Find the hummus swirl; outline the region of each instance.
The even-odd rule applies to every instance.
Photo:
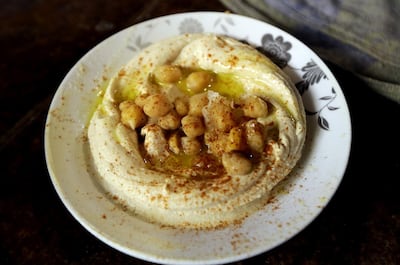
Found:
[[[91,119],[88,130],[90,150],[99,180],[104,189],[139,216],[147,220],[169,226],[200,228],[216,227],[239,221],[253,212],[266,202],[272,189],[291,172],[300,157],[305,138],[306,127],[304,110],[301,99],[288,77],[266,57],[250,46],[230,38],[211,34],[186,34],[161,41],[150,46],[139,53],[111,79],[102,100]]]

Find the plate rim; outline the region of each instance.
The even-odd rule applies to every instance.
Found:
[[[68,72],[58,87],[51,102],[46,120],[45,133],[44,132],[45,157],[46,163],[52,183],[63,204],[71,215],[87,230],[98,239],[118,250],[130,256],[153,262],[161,262],[165,264],[181,264],[185,263],[196,264],[211,264],[232,262],[252,257],[273,249],[295,236],[308,226],[319,216],[323,209],[322,207],[303,227],[286,239],[282,240],[271,247],[264,249],[255,249],[251,252],[232,255],[228,257],[217,257],[212,260],[181,260],[151,256],[151,253],[144,253],[124,247],[124,245],[112,241],[108,238],[100,233],[91,223],[74,208],[76,208],[65,195],[52,166],[54,158],[51,147],[50,130],[52,119],[50,112],[56,107],[58,98],[60,96],[72,74],[86,58],[90,57],[93,52],[109,40],[130,30],[134,27],[139,27],[144,24],[161,19],[170,18],[175,18],[179,16],[198,15],[202,16],[206,15],[219,16],[227,14],[227,15],[250,21],[267,25],[290,36],[313,53],[313,56],[319,59],[321,64],[326,67],[327,72],[330,76],[330,81],[335,83],[335,85],[340,91],[348,121],[347,127],[349,131],[346,153],[346,163],[342,168],[340,174],[341,176],[335,188],[330,196],[324,206],[328,204],[338,189],[346,171],[350,155],[352,139],[352,130],[350,112],[342,90],[339,84],[331,71],[321,58],[310,48],[301,41],[289,33],[275,26],[263,21],[250,17],[242,15],[230,13],[211,11],[196,11],[192,12],[188,12],[173,14],[152,18],[130,26],[119,31],[106,38],[90,49],[82,56],[79,59]]]

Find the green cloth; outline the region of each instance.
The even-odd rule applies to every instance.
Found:
[[[400,101],[400,0],[394,0],[255,0],[220,0],[224,5],[236,13],[256,18],[277,26],[297,37],[311,48],[322,58],[352,72],[361,78],[375,91],[399,103]]]

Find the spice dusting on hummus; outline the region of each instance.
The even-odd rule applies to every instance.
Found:
[[[241,220],[265,203],[271,190],[288,175],[300,158],[306,132],[304,110],[298,94],[287,76],[267,58],[252,47],[230,38],[209,34],[186,34],[158,42],[145,49],[120,70],[106,88],[103,99],[90,121],[88,132],[91,153],[102,185],[107,191],[116,196],[135,213],[150,221],[178,227],[207,228],[221,226]]]

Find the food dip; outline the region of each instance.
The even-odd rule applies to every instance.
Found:
[[[186,34],[164,40],[147,47],[138,54],[111,79],[102,99],[91,119],[88,129],[90,151],[100,183],[105,190],[134,213],[148,221],[175,227],[204,228],[220,227],[240,221],[266,203],[273,188],[289,174],[300,158],[306,132],[305,115],[301,99],[290,79],[272,61],[252,47],[228,37],[211,34]]]

